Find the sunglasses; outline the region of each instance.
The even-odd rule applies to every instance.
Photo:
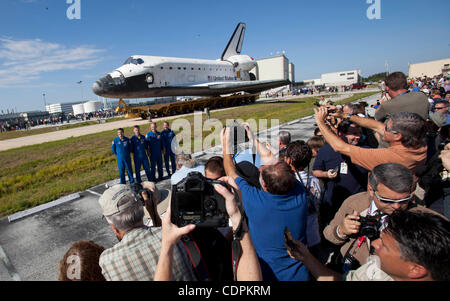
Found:
[[[399,134],[399,132],[397,131],[395,131],[388,127],[387,123],[385,126],[385,131],[388,132],[395,134]]]
[[[402,199],[392,199],[381,197],[378,195],[376,191],[374,191],[374,193],[378,200],[379,200],[384,203],[391,205],[398,203],[403,203],[408,202],[413,198],[414,194],[415,193],[411,193],[410,196],[407,197]]]
[[[448,107],[435,107],[435,111],[436,110],[448,109]]]

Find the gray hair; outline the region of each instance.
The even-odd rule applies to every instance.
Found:
[[[193,157],[189,154],[186,154],[182,152],[183,153],[177,154],[176,155],[176,164],[180,166],[184,166],[188,168],[193,168],[196,164],[196,160],[192,158]]]
[[[280,131],[279,134],[279,141],[284,145],[288,145],[291,141],[291,134],[287,131]]]
[[[349,104],[345,104],[344,107],[348,107],[351,112],[351,114],[357,114],[358,112],[358,105],[356,104],[347,103]]]
[[[127,232],[135,228],[140,225],[143,221],[144,211],[142,203],[137,201],[133,194],[128,197],[123,198],[119,201],[118,206],[124,205],[129,202],[135,202],[135,204],[114,215],[106,217],[107,221],[120,231]]]
[[[415,113],[407,112],[401,112],[390,115],[389,117],[392,121],[392,130],[399,132],[402,136],[401,142],[404,147],[417,149],[426,145],[425,139],[426,129],[425,121],[422,117]]]
[[[414,179],[412,174],[410,170],[404,166],[400,164],[396,163],[384,163],[386,164],[381,164],[375,167],[371,172],[368,179],[370,185],[374,191],[377,191],[378,187],[380,183],[384,185],[388,188],[398,193],[411,193],[413,188]]]

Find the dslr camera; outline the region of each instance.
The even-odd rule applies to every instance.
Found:
[[[220,184],[230,189],[229,185],[223,182],[206,179],[200,172],[190,172],[186,178],[179,183],[172,186],[171,211],[171,219],[172,223],[180,227],[190,224],[194,224],[198,227],[215,228],[229,226],[229,218],[226,209],[225,199],[214,189],[213,184]]]
[[[359,222],[361,223],[359,233],[360,235],[365,236],[371,240],[371,241],[379,238],[380,233],[379,229],[381,228],[381,216],[383,216],[379,213],[373,216],[368,216],[364,217],[360,216]]]
[[[438,149],[439,151],[443,151],[444,150],[446,145],[450,143],[450,140],[447,140],[443,141],[439,144]]]
[[[132,184],[131,183],[130,187],[137,200],[143,204],[144,207],[145,205],[145,201],[142,195],[142,193],[147,193],[148,196],[150,201],[153,201],[153,196],[152,192],[148,189],[144,189],[142,185],[140,183],[136,183],[136,182]]]

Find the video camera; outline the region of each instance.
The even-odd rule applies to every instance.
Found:
[[[379,229],[381,228],[381,218],[382,214],[379,213],[373,216],[365,216],[367,217],[360,216],[359,222],[361,223],[359,233],[360,235],[365,236],[370,240],[372,241],[379,238],[380,233]]]
[[[230,186],[224,182],[206,179],[200,172],[190,172],[186,178],[179,183],[172,186],[171,211],[171,219],[172,223],[180,227],[185,226],[189,224],[193,224],[197,227],[206,227],[210,228],[229,227],[229,218],[226,209],[225,199],[214,189],[213,184],[220,184],[231,190]]]

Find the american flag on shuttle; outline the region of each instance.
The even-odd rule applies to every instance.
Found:
[[[212,76],[208,76],[208,81],[213,81],[213,77]]]

